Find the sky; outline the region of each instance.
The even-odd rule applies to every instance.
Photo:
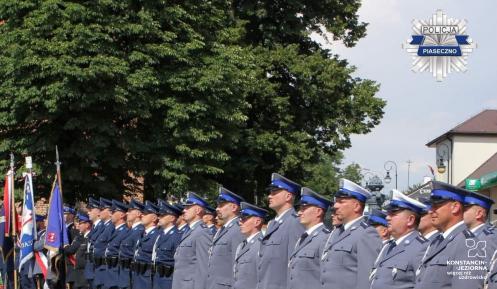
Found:
[[[360,20],[368,23],[367,36],[360,40],[355,47],[347,48],[340,43],[327,43],[318,37],[314,36],[324,46],[358,68],[353,76],[377,81],[382,86],[377,96],[387,101],[382,122],[367,135],[355,135],[351,137],[352,147],[346,150],[344,164],[357,163],[362,167],[384,177],[385,173],[384,162],[391,160],[398,164],[398,188],[404,191],[408,186],[408,159],[412,162],[410,166],[410,185],[422,182],[424,176],[431,176],[428,165],[436,169],[435,158],[435,149],[426,147],[425,144],[485,109],[497,109],[497,0],[420,0],[416,1],[394,0],[364,0],[359,11]],[[440,8],[450,18],[468,20],[466,33],[478,47],[468,56],[468,70],[464,73],[452,73],[440,83],[428,72],[418,73],[411,71],[412,58],[402,47],[412,34],[412,20],[417,19],[428,19]],[[394,180],[383,189],[388,191],[394,187]],[[365,173],[367,179],[372,174]]]

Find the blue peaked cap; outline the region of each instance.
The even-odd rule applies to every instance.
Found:
[[[182,214],[182,210],[181,210],[177,207],[169,204],[166,202],[161,202],[159,206],[158,204],[159,210],[159,215],[163,216],[164,215],[173,215],[177,217],[178,216]]]
[[[386,219],[387,213],[377,209],[373,209],[368,217],[368,223],[371,225],[381,225],[387,227],[388,225],[388,223]]]
[[[159,208],[156,204],[152,203],[154,202],[146,201],[144,205],[144,208],[143,213],[146,214],[154,214],[159,215]]]
[[[198,205],[204,208],[205,208],[209,206],[208,202],[206,201],[196,193],[194,192],[188,192],[187,199],[185,203],[186,206],[193,205]]]
[[[366,189],[359,185],[349,180],[343,178],[339,180],[339,188],[338,192],[335,193],[335,198],[354,198],[361,202],[365,203],[367,199],[371,198],[371,193]]]
[[[46,216],[42,215],[36,214],[35,217],[36,222],[41,222],[45,220],[46,218]]]
[[[113,200],[112,201],[112,211],[120,211],[126,213],[128,210],[128,206],[122,202],[121,201]]]
[[[389,212],[401,209],[406,209],[418,214],[423,214],[427,209],[426,205],[421,202],[406,195],[397,190],[393,189],[392,192],[392,196],[391,200],[389,200],[387,205],[385,206],[385,210]]]
[[[90,222],[90,220],[88,214],[81,212],[77,212],[76,217],[80,222]]]
[[[300,193],[301,185],[297,184],[297,183],[286,178],[279,174],[275,173],[273,173],[271,177],[271,184],[266,188],[270,191],[271,191],[279,189],[285,190],[295,195],[297,195]]]
[[[249,217],[253,216],[258,217],[265,219],[267,217],[268,211],[264,209],[251,204],[246,202],[243,202],[240,204],[241,208],[240,215],[243,216]]]
[[[64,213],[68,213],[74,215],[76,214],[76,210],[67,205],[64,205],[63,207],[63,211]]]
[[[301,192],[301,198],[299,204],[302,205],[313,205],[321,208],[325,210],[326,211],[331,204],[331,200],[313,191],[309,188],[305,187],[302,187]]]
[[[216,209],[210,206],[207,206],[205,209],[206,212],[204,213],[207,214],[215,216],[216,214]]]
[[[100,208],[103,209],[107,208],[111,209],[112,207],[112,201],[108,199],[101,197],[100,200]]]
[[[217,203],[219,204],[225,202],[229,202],[234,203],[238,205],[240,205],[240,203],[245,201],[244,198],[221,186],[220,188],[219,186],[219,194],[217,199]]]
[[[131,210],[139,210],[141,213],[144,209],[144,204],[134,199],[131,199],[130,204],[129,202],[128,209]]]
[[[432,185],[430,197],[430,201],[433,205],[433,203],[438,203],[446,201],[456,201],[464,204],[464,200],[466,195],[472,193],[472,192],[452,185],[438,181],[432,181]]]
[[[487,210],[489,210],[494,203],[494,201],[490,198],[482,194],[475,192],[471,192],[465,196],[464,201],[464,205],[477,205],[486,209]]]
[[[88,202],[88,208],[92,209],[93,208],[100,208],[100,201],[91,197],[89,197]]]

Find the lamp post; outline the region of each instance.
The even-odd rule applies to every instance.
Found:
[[[369,205],[368,206],[369,210],[375,208],[379,209],[384,201],[384,197],[381,193],[380,191],[382,190],[384,186],[382,181],[381,178],[376,175],[373,175],[366,183],[366,188],[371,192],[372,196],[372,197],[365,202]]]
[[[440,143],[437,147],[437,170],[440,174],[444,174],[447,170],[447,183],[450,183],[450,178],[449,180],[450,172],[450,166],[449,162],[450,154],[450,150],[448,145],[443,143]],[[447,167],[445,164],[445,158],[447,161]],[[442,148],[446,148],[443,151]]]
[[[390,171],[393,169],[395,169],[395,189],[398,189],[398,180],[397,169],[397,165],[394,161],[390,161],[390,160],[384,163],[384,168],[387,172],[385,177],[384,179],[385,183],[389,184],[391,181]]]

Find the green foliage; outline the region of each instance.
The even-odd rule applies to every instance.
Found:
[[[278,171],[300,182],[318,184],[317,179],[326,177],[311,167],[331,160],[334,166],[339,163],[340,151],[351,146],[350,135],[368,133],[381,119],[385,102],[374,96],[380,87],[372,81],[351,77],[355,69],[329,51],[321,49],[309,36],[310,31],[319,32],[323,26],[349,46],[365,35],[366,24],[358,22],[356,13],[361,1],[328,0],[324,1],[166,1],[107,0],[103,1],[23,0],[0,1],[0,19],[7,20],[0,28],[0,160],[0,167],[8,167],[8,153],[14,151],[16,156],[30,154],[37,167],[36,192],[48,194],[54,177],[55,145],[59,146],[65,197],[76,199],[91,195],[114,197],[143,183],[147,198],[157,197],[163,191],[174,195],[192,189],[213,198],[220,183],[252,200],[254,193],[260,194],[269,181],[270,173]],[[331,192],[334,185],[331,179],[322,191]],[[17,156],[17,167],[23,165]]]

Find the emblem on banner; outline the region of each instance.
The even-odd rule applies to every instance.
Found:
[[[412,70],[416,72],[424,72],[429,71],[435,77],[437,81],[441,81],[447,77],[449,73],[456,72],[465,72],[467,69],[467,60],[468,56],[476,47],[472,40],[466,33],[466,20],[459,20],[447,17],[442,10],[437,10],[430,20],[413,20],[413,33],[412,38],[408,39],[406,43],[403,47],[413,58],[413,63]]]

